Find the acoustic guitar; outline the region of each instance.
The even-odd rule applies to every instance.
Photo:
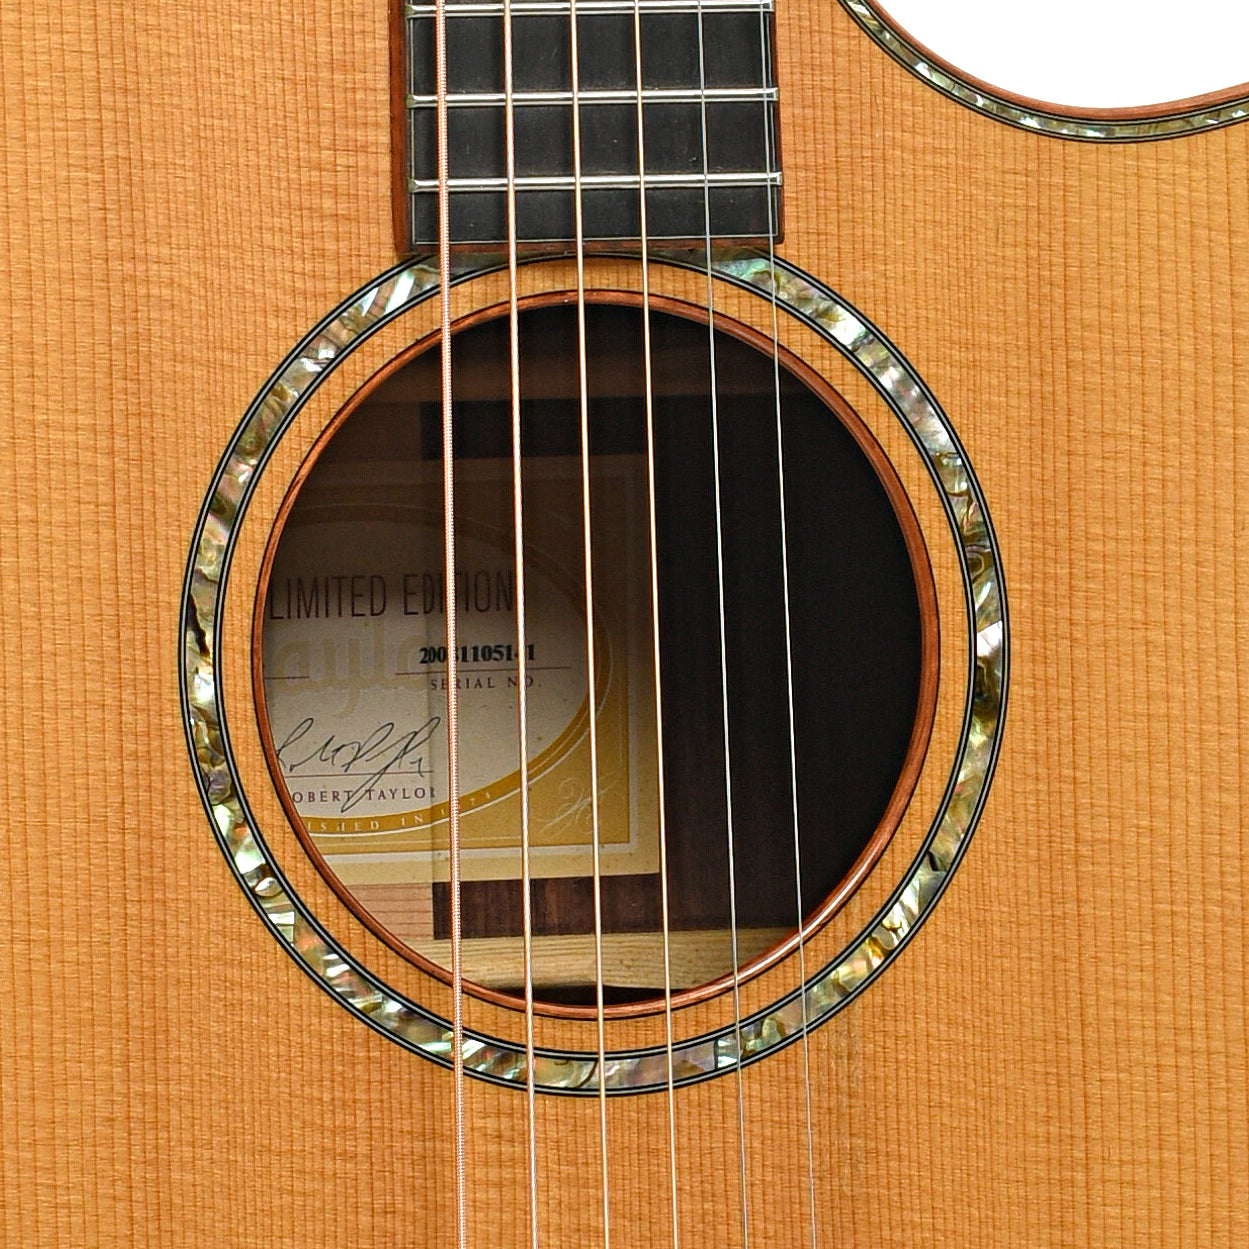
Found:
[[[1077,114],[996,91],[935,60],[870,0],[783,6],[735,0],[451,1],[277,11],[242,6],[10,10],[4,25],[9,351],[3,445],[13,488],[3,549],[10,836],[0,1244],[109,1245],[1211,1245],[1245,1240],[1247,1051],[1238,857],[1243,839],[1245,392],[1247,88],[1149,110]]]

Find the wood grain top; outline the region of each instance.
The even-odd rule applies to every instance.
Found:
[[[883,980],[811,1038],[813,1175],[808,1175],[802,1047],[747,1069],[740,1087],[749,1139],[739,1143],[736,1080],[682,1089],[676,1104],[681,1242],[742,1244],[742,1148],[749,1242],[804,1246],[813,1189],[818,1245],[1234,1246],[1249,1237],[1245,939],[1241,913],[1249,566],[1245,558],[1249,341],[1249,129],[1239,126],[1164,144],[1092,147],[1021,133],[943,100],[879,52],[837,5],[797,5],[777,14],[787,208],[785,256],[830,283],[896,341],[950,414],[986,492],[1002,547],[1012,611],[1013,677],[1007,742],[980,831],[935,914]],[[369,1031],[302,976],[253,914],[217,849],[193,783],[177,701],[180,589],[201,496],[240,414],[293,343],[344,296],[391,263],[386,5],[318,3],[298,13],[241,4],[66,7],[16,0],[0,22],[5,163],[3,297],[10,317],[0,455],[10,490],[0,551],[8,811],[0,972],[11,998],[0,1018],[0,1245],[321,1246],[452,1243],[447,1075]],[[470,1083],[470,1244],[522,1245],[528,1228],[524,1095]],[[537,1113],[539,1223],[550,1245],[602,1244],[596,1105],[543,1097]],[[613,1246],[671,1244],[667,1111],[663,1096],[614,1100],[608,1108]],[[345,370],[270,467],[236,559],[247,567],[315,429],[405,338],[388,331]],[[270,796],[260,811],[301,892],[400,989],[421,987],[318,884]],[[795,330],[795,340],[876,430],[918,500],[924,474],[863,381]],[[245,652],[236,648],[227,680],[241,765],[252,784],[264,769],[251,725]],[[845,915],[845,936],[905,867],[901,841]],[[245,635],[250,592],[240,572],[228,627]]]

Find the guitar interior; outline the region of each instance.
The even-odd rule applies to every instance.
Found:
[[[765,964],[804,925],[815,926],[885,846],[908,769],[925,745],[920,679],[934,643],[921,613],[920,564],[899,509],[836,399],[734,332],[667,311],[651,310],[655,567],[652,558],[643,314],[636,305],[591,301],[585,331],[589,460],[583,477],[577,309],[564,303],[527,307],[520,316],[520,468],[514,472],[508,318],[481,319],[453,337],[456,572],[464,977],[488,997],[523,998],[522,822],[528,821],[534,991],[540,1008],[583,1013],[597,1003],[596,910],[605,1005],[652,1010],[665,991],[665,877],[670,989],[694,995]],[[400,950],[445,976],[452,933],[447,863],[447,684],[439,351],[417,354],[356,402],[316,448],[273,533],[263,635],[261,698],[276,784],[309,851],[356,913]],[[524,804],[517,716],[524,667],[529,779]],[[524,532],[523,577],[515,562],[514,494],[519,484]],[[588,631],[584,509],[588,507],[594,628]],[[653,642],[653,584],[658,586],[659,644]],[[592,713],[587,674],[592,643],[595,676]],[[524,665],[517,605],[525,594]]]

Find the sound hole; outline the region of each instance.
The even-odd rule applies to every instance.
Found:
[[[661,697],[656,711],[643,329],[639,307],[594,301],[586,311],[595,686],[589,698],[577,322],[575,307],[548,303],[522,312],[520,369],[533,970],[536,999],[546,1009],[582,1014],[596,1002],[594,828],[599,846],[598,907],[605,1002],[618,1011],[653,1008],[664,991],[664,870],[671,988],[680,998],[721,989],[736,966],[749,973],[780,954],[797,929],[822,921],[886,844],[927,741],[935,644],[923,550],[896,478],[843,404],[792,361],[780,369],[785,522],[777,444],[777,381],[771,354],[720,328],[714,336],[718,449],[714,440],[707,324],[652,309],[655,502]],[[405,361],[350,405],[317,447],[289,495],[271,541],[260,628],[260,703],[272,770],[297,831],[331,884],[364,922],[423,966],[446,975],[451,937],[447,850],[447,688],[439,355],[436,346]],[[507,319],[488,316],[457,332],[453,343],[463,969],[476,992],[514,1002],[523,995],[518,600]],[[597,795],[591,783],[590,716],[597,736]]]

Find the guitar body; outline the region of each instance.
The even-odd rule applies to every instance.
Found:
[[[934,92],[884,54],[838,4],[788,0],[776,23],[785,180],[784,258],[862,310],[901,351],[949,416],[990,508],[1010,605],[1011,692],[999,763],[974,839],[923,927],[876,981],[800,1042],[712,1080],[606,1100],[606,1202],[599,1098],[538,1094],[531,1191],[525,1087],[468,1079],[464,1088],[467,1244],[528,1244],[532,1190],[543,1244],[653,1247],[679,1244],[808,1246],[827,1245],[1205,1246],[1249,1238],[1245,937],[1241,914],[1245,779],[1249,468],[1249,129],[1241,124],[1160,142],[1089,145],[1003,126]],[[204,494],[244,412],[290,349],[350,293],[393,264],[387,5],[260,7],[230,1],[214,6],[10,8],[4,21],[7,234],[0,280],[12,327],[4,371],[3,673],[9,826],[0,966],[11,998],[0,1020],[0,1242],[6,1245],[447,1246],[456,1236],[451,1073],[362,1024],[313,983],[256,916],[215,842],[189,758],[179,704],[181,588]],[[382,330],[335,372],[277,445],[239,531],[223,613],[219,678],[239,775],[274,856],[327,930],[394,990],[449,1017],[450,992],[363,925],[306,858],[270,781],[255,710],[249,637],[264,550],[288,485],[334,413],[386,362],[437,325],[436,300]],[[895,466],[926,537],[941,622],[940,680],[926,761],[894,838],[863,885],[807,946],[812,969],[855,940],[908,869],[944,792],[964,704],[971,645],[947,516],[921,456],[864,374],[808,326],[783,318],[782,343],[844,397]],[[743,1012],[760,1012],[798,983],[795,954],[741,986]],[[609,1020],[608,1050],[663,1047],[662,1015]],[[557,1051],[594,1050],[587,1020],[541,1016],[537,1043]],[[769,301],[720,282],[718,311],[765,334]],[[732,1000],[725,993],[679,1010],[682,1037],[723,1028]],[[470,996],[466,1026],[518,1039],[522,1015]],[[506,299],[505,273],[456,288],[457,318]],[[599,257],[586,268],[593,289],[637,291],[637,267]],[[703,277],[656,265],[657,294],[702,306]],[[525,295],[571,287],[572,267],[555,259],[523,269]]]

